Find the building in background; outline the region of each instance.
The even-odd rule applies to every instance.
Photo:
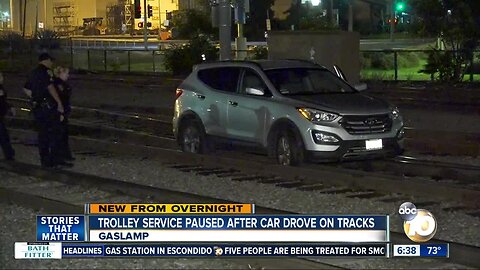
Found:
[[[11,18],[11,22],[9,26],[12,30],[22,32],[24,28],[26,35],[32,35],[38,29],[47,29],[54,30],[62,34],[67,35],[89,33],[89,28],[91,33],[114,33],[121,32],[122,27],[133,28],[141,21],[133,18],[133,8],[134,0],[0,0],[0,9],[4,9],[5,1],[8,5],[8,10]],[[157,27],[165,21],[167,13],[178,9],[178,0],[147,0],[147,4],[153,6],[153,16],[148,20],[152,21],[152,28]],[[144,9],[143,4],[143,0],[141,0],[142,8],[142,19]]]

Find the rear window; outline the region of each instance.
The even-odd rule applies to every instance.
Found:
[[[220,68],[203,69],[198,72],[198,77],[203,83],[212,88],[216,90],[228,92],[236,92],[238,80],[240,72],[240,69],[236,67],[224,67]]]

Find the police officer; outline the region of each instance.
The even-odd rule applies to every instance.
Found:
[[[68,82],[69,74],[69,69],[65,67],[60,66],[56,67],[54,72],[55,76],[54,84],[58,94],[64,107],[64,119],[60,125],[61,127],[61,133],[59,146],[61,154],[65,161],[74,161],[75,159],[72,155],[69,143],[69,133],[68,122],[69,116],[71,112],[71,99],[72,89]]]
[[[0,145],[3,151],[4,156],[6,160],[14,160],[14,156],[15,154],[14,150],[11,145],[9,135],[4,123],[4,118],[8,112],[11,108],[7,102],[7,95],[4,89],[3,84],[3,75],[0,71]],[[13,115],[13,110],[12,113]]]
[[[39,57],[39,64],[30,74],[24,88],[28,94],[31,94],[33,113],[38,131],[38,144],[41,163],[42,167],[47,168],[62,166],[70,167],[73,165],[64,161],[59,150],[59,140],[61,129],[60,124],[64,117],[64,107],[53,83],[54,82],[53,73],[51,69],[53,64],[53,58],[47,53],[42,53]]]

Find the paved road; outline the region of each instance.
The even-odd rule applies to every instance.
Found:
[[[104,49],[104,48],[111,49],[140,50],[145,48],[144,40],[140,37],[101,37],[97,38],[87,37],[85,38],[76,38],[72,39],[73,47],[77,49],[88,48],[95,49],[93,48]],[[434,39],[398,39],[394,41],[390,41],[389,39],[364,39],[360,41],[360,50],[378,50],[397,49],[416,48],[427,45],[433,45],[435,41]],[[189,41],[183,40],[178,40],[158,41],[158,39],[154,37],[150,37],[148,41],[148,49],[151,50],[159,49],[159,46],[167,47],[173,44],[184,44]],[[266,46],[267,42],[248,42],[247,46]],[[236,46],[232,41],[232,47]]]
[[[365,39],[360,41],[360,50],[378,50],[395,49],[393,50],[412,48],[417,48],[421,46],[430,45],[434,45],[436,39],[399,39],[392,41],[388,39]]]

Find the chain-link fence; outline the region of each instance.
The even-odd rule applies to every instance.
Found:
[[[438,71],[432,74],[427,71],[428,56],[433,50],[378,50],[376,51],[361,51],[360,55],[361,71],[361,76],[363,80],[380,80],[403,81],[428,81],[438,76]],[[462,67],[465,72],[463,76],[464,81],[480,81],[480,51],[474,51],[466,62],[468,63]],[[454,53],[451,51],[437,51],[437,57],[441,58],[447,54]]]
[[[119,49],[91,49],[77,48],[64,46],[62,49],[48,51],[56,58],[56,64],[71,67],[75,69],[99,72],[146,72],[151,73],[168,72],[165,67],[164,54],[165,50],[151,50],[135,49],[131,50]],[[424,81],[433,80],[432,75],[424,72],[431,50],[380,50],[376,51],[361,51],[359,58],[361,65],[361,79],[366,80],[411,81]],[[16,72],[28,71],[37,64],[38,52],[15,53],[7,51],[0,51],[0,70],[6,70]],[[467,62],[466,66],[463,67],[466,71],[463,77],[464,81],[480,81],[480,51],[475,51]],[[239,55],[248,60],[267,58],[267,53],[256,48],[243,51],[232,50],[232,60]],[[450,52],[440,50],[440,54]]]

